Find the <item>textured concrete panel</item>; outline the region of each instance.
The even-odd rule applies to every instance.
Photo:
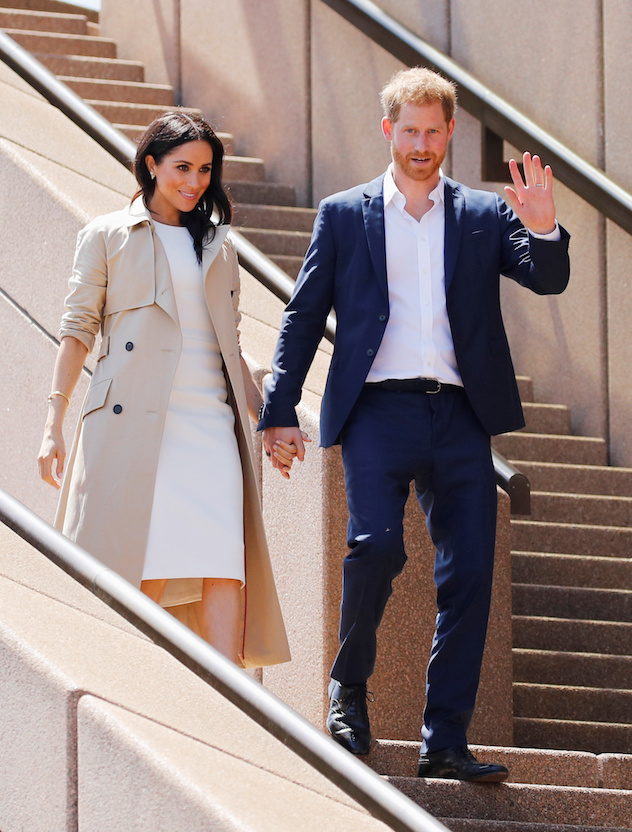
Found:
[[[291,184],[297,186],[299,205],[309,205],[311,186],[309,166],[309,106],[310,92],[308,74],[309,47],[308,40],[308,2],[304,0],[236,0],[230,3],[209,3],[205,0],[190,0],[181,6],[182,43],[187,45],[182,52],[183,101],[189,106],[200,107],[215,125],[236,134],[236,151],[243,155],[264,157],[266,164],[267,179],[274,182]]]
[[[276,774],[279,778],[301,784],[342,804],[353,805],[349,798],[182,665],[153,643],[9,580],[0,577],[0,647],[4,671],[0,678],[0,708],[3,714],[2,732],[3,754],[0,782],[3,794],[16,794],[11,803],[0,804],[0,829],[20,829],[18,823],[35,832],[71,828],[66,825],[76,794],[75,714],[77,698],[84,693],[91,693],[213,747],[228,750],[237,758]]]
[[[201,742],[90,696],[84,696],[79,703],[78,728],[79,791],[78,798],[79,832],[105,832],[114,829],[133,829],[137,832],[153,832],[157,829],[184,829],[188,831],[257,829],[262,832],[301,829],[318,832],[332,823],[353,831],[379,832],[387,828],[356,804],[320,794],[290,778],[281,779],[277,775],[212,744]]]

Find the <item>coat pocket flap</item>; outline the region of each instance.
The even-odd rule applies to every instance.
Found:
[[[83,414],[84,417],[91,412],[102,407],[105,403],[109,389],[113,379],[108,378],[91,386],[87,394]]]

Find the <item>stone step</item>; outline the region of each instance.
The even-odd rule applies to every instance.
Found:
[[[537,492],[554,492],[590,494],[595,495],[627,496],[632,495],[632,469],[606,466],[582,465],[550,463],[522,459],[518,457],[511,457],[511,461],[529,478],[532,489]]]
[[[603,557],[524,552],[512,552],[512,580],[519,584],[532,584],[551,585],[619,589],[625,589],[632,586],[632,558],[607,558]]]
[[[240,156],[225,156],[224,163],[224,171],[223,175],[226,180],[236,180],[254,182],[265,182],[265,169],[263,160],[259,158]]]
[[[625,622],[578,620],[541,616],[524,616],[514,615],[513,620],[513,644],[514,648],[537,649],[579,653],[601,653],[622,656],[632,656],[632,624]],[[617,687],[626,686],[616,683],[608,686]]]
[[[632,526],[632,498],[628,496],[620,496],[567,493],[544,492],[531,490],[531,520],[553,522],[557,522],[611,526]]]
[[[292,256],[288,255],[270,255],[271,260],[288,274],[292,279],[296,280],[303,262],[303,257]]]
[[[632,690],[623,690],[564,685],[542,685],[526,683],[514,683],[513,690],[514,716],[524,718],[539,718],[561,720],[579,720],[608,723],[632,724]]]
[[[535,460],[539,461],[595,465],[604,465],[607,461],[607,449],[604,439],[588,437],[545,435],[520,431],[493,437],[492,446],[508,459]]]
[[[529,402],[534,402],[533,380],[530,377],[522,375],[516,375],[516,381],[517,381],[520,398],[523,404]]]
[[[501,763],[509,769],[509,783],[517,783],[598,788],[632,789],[632,756],[597,755],[592,753],[545,749],[471,745],[471,750],[479,761]],[[379,774],[390,776],[415,777],[420,746],[419,742],[377,739],[372,744],[370,753],[362,760]]]
[[[146,104],[169,107],[173,106],[173,88],[168,85],[159,85],[108,79],[86,78],[78,78],[70,76],[58,76],[59,80],[63,82],[84,99],[89,99],[103,101],[117,101],[140,104]]]
[[[53,32],[85,36],[87,32],[87,17],[83,15],[65,14],[15,9],[8,9],[0,8],[0,28],[4,30],[15,29],[42,32]]]
[[[235,224],[244,227],[263,229],[267,228],[288,231],[301,231],[311,233],[316,211],[312,209],[269,205],[259,205],[237,204],[235,208]]]
[[[103,101],[86,99],[86,102],[112,123],[134,125],[143,124],[147,126],[158,116],[169,110],[176,110],[188,113],[199,113],[200,111],[194,108],[157,106],[150,104],[140,104],[112,101]]]
[[[512,584],[513,602],[513,614],[520,616],[543,616],[566,619],[579,620],[624,622],[632,624],[632,590],[537,585],[525,584]],[[629,653],[632,654],[632,638]]]
[[[511,521],[512,548],[518,551],[533,552],[545,552],[565,554],[594,555],[604,557],[614,556],[624,558],[632,556],[632,528],[614,526],[580,525],[561,523],[552,523],[517,519]]]
[[[136,61],[116,60],[97,57],[53,54],[42,52],[34,52],[34,56],[52,72],[60,76],[69,76],[77,78],[97,78],[105,80],[112,80],[138,82],[144,82],[144,64]]]
[[[514,681],[518,682],[527,682],[545,684],[565,684],[624,689],[632,689],[632,656],[618,655],[611,655],[604,653],[574,652],[561,652],[549,650],[513,648]]]
[[[628,754],[632,753],[632,725],[624,724],[569,720],[541,719],[515,717],[514,722],[514,744],[519,746],[584,751],[595,753],[617,753]],[[629,796],[629,808],[632,812],[632,792]]]
[[[437,818],[452,832],[629,832],[629,828],[607,826],[597,826],[539,823],[537,821],[525,822],[491,821],[487,820],[467,819]]]
[[[0,0],[0,7],[18,10],[24,10],[59,13],[70,14],[78,14],[86,16],[88,20],[98,22],[99,16],[97,11],[92,9],[59,0]]]
[[[251,243],[268,255],[284,255],[303,258],[309,244],[310,236],[307,232],[293,231],[284,231],[268,229],[261,229],[243,228],[242,233]]]
[[[279,206],[295,206],[296,200],[296,192],[293,186],[267,182],[248,182],[226,179],[225,185],[235,203],[259,204]]]
[[[50,33],[15,29],[5,29],[6,33],[25,49],[31,52],[65,55],[98,57],[109,59],[115,59],[117,54],[116,44],[112,39],[85,35],[78,35]]]
[[[587,823],[594,826],[627,828],[630,824],[630,806],[632,791],[508,783],[494,787],[456,781],[393,777],[388,780],[415,802],[435,817],[471,818],[489,821],[532,822],[536,817],[539,823],[560,823],[582,827]]]
[[[113,123],[114,128],[115,127],[131,139],[137,142],[146,129],[148,125],[131,125],[127,124]],[[234,151],[234,138],[232,134],[220,132],[215,133],[224,145],[226,155]]]
[[[570,434],[571,427],[570,420],[570,410],[564,405],[523,402],[523,408],[526,424],[525,432],[543,434],[566,435]]]

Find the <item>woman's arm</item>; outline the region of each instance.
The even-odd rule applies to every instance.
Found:
[[[54,395],[50,395],[48,410],[43,439],[38,457],[38,465],[41,478],[59,490],[64,469],[65,455],[65,445],[63,435],[63,422],[70,398],[78,380],[88,352],[86,346],[79,340],[71,336],[64,336],[61,341],[53,373],[52,390]]]

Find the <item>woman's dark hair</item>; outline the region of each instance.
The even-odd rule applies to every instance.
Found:
[[[199,262],[201,262],[204,245],[215,235],[215,225],[211,218],[213,211],[217,212],[219,224],[229,224],[232,216],[231,203],[221,183],[224,151],[222,143],[206,120],[201,115],[181,112],[167,112],[154,120],[140,139],[134,165],[134,172],[140,188],[133,198],[142,195],[147,206],[154,193],[155,187],[155,180],[151,178],[146,162],[146,156],[151,155],[157,164],[168,154],[177,147],[188,142],[199,140],[206,141],[213,150],[210,185],[193,210],[189,212],[181,212],[181,222],[189,231],[193,239],[194,247]]]

